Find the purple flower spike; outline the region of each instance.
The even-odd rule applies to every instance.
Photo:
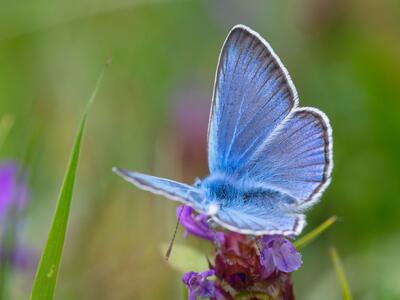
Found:
[[[8,261],[15,267],[19,269],[25,269],[34,265],[34,254],[29,248],[25,248],[20,245],[20,230],[22,224],[18,214],[25,208],[29,198],[28,189],[24,175],[16,162],[8,161],[2,161],[0,164],[0,264],[3,264],[4,261]],[[3,244],[3,239],[7,233],[13,234],[13,242],[10,246],[6,243]]]
[[[24,182],[17,182],[18,171],[18,167],[16,163],[10,162],[4,162],[0,164],[0,220],[3,220],[9,208],[13,205],[18,209],[22,209],[25,205],[27,201],[27,188]]]
[[[4,248],[5,247],[0,247],[0,264],[5,260],[9,259],[11,263],[11,265],[20,270],[29,270],[33,267],[34,267],[36,261],[34,252],[29,248],[17,245],[9,252],[6,252]]]
[[[214,270],[210,270],[198,273],[196,272],[188,272],[183,275],[182,278],[183,283],[186,285],[189,291],[189,300],[196,300],[196,297],[207,298],[213,297],[215,292],[214,282],[207,279],[209,277],[215,274]]]
[[[189,233],[203,239],[208,239],[206,240],[214,241],[215,235],[215,231],[211,230],[207,222],[208,215],[202,214],[194,215],[194,209],[189,206],[185,205],[177,206],[176,213],[177,217],[185,229],[187,233]]]
[[[286,239],[280,236],[265,236],[260,239],[261,245],[261,263],[264,269],[262,274],[263,278],[266,278],[276,271],[280,271],[286,273],[290,273],[296,270],[301,266],[302,262],[301,256],[296,250],[292,244]]]

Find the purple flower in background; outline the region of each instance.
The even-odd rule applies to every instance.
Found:
[[[200,87],[192,86],[189,83],[182,87],[174,97],[175,101],[171,115],[174,125],[174,131],[178,133],[183,143],[183,148],[185,159],[192,164],[192,163],[200,160],[205,165],[207,160],[205,151],[202,149],[205,149],[207,142],[207,131],[209,112],[209,101],[207,100],[207,95],[204,95],[204,89]]]
[[[221,235],[221,233],[217,233],[210,228],[208,222],[207,223],[208,216],[204,214],[196,214],[193,208],[189,206],[185,205],[177,206],[176,213],[178,219],[179,219],[180,223],[185,229],[187,234],[189,233],[200,238],[212,241],[217,237]]]
[[[188,78],[178,86],[172,97],[173,100],[170,113],[171,125],[169,132],[172,136],[170,138],[173,142],[174,147],[176,147],[177,158],[180,160],[180,164],[185,166],[180,172],[185,180],[190,181],[200,174],[206,174],[208,170],[207,165],[207,155],[205,150],[207,146],[207,132],[209,113],[209,106],[208,95],[205,95],[203,86],[193,85],[193,82],[197,82],[197,79],[192,79]]]
[[[266,278],[276,271],[280,271],[286,273],[290,273],[296,270],[301,266],[302,262],[301,256],[296,250],[292,244],[288,240],[281,236],[264,236],[260,239],[259,244],[261,245],[260,249],[261,263],[263,267],[263,272],[262,277]]]
[[[28,189],[26,183],[24,174],[19,167],[17,163],[9,161],[0,162],[0,262],[5,261],[10,261],[13,266],[24,269],[31,266],[34,260],[34,255],[31,249],[21,247],[20,242],[20,230],[22,226],[21,220],[19,219],[21,211],[25,208],[29,198],[28,193]],[[11,242],[7,236],[11,234],[12,238]]]
[[[199,273],[195,272],[191,272],[185,273],[182,277],[182,281],[187,287],[189,291],[189,300],[196,300],[196,297],[206,298],[213,297],[215,293],[215,289],[213,281],[208,280],[208,277],[212,276],[215,274],[214,270],[209,270]]]
[[[5,247],[0,247],[0,265],[5,260],[9,260],[11,263],[11,265],[20,270],[27,270],[31,269],[34,264],[35,260],[36,260],[34,252],[30,248],[21,246],[17,244],[16,244],[11,251],[7,251],[3,248]]]
[[[7,213],[11,207],[13,207],[18,210],[23,209],[27,203],[28,195],[27,187],[23,179],[23,176],[19,176],[19,169],[16,163],[10,162],[2,162],[0,165],[0,223],[4,222]]]

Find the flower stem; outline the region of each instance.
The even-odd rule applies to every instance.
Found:
[[[343,297],[343,300],[352,300],[352,297],[350,289],[347,278],[346,277],[342,263],[336,249],[333,246],[329,251],[331,259],[333,263],[341,288]]]
[[[308,244],[315,239],[330,227],[337,221],[337,216],[332,216],[326,220],[321,224],[317,227],[294,242],[293,244],[296,249],[300,249],[304,247]]]

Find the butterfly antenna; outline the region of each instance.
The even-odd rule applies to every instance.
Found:
[[[166,261],[168,261],[170,257],[172,250],[173,246],[176,236],[176,234],[178,230],[180,222],[181,215],[183,211],[183,207],[182,207],[179,213],[178,218],[174,232],[171,240],[169,244],[169,246],[166,252],[165,257]]]

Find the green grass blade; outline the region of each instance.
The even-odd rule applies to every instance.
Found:
[[[182,299],[184,300],[188,300],[188,290],[186,286],[181,282],[182,289],[183,293],[183,295]]]
[[[6,114],[7,115],[2,116],[0,120],[0,149],[1,149],[4,143],[4,142],[8,135],[14,123],[14,117],[10,115]]]
[[[294,242],[293,244],[296,249],[300,249],[304,247],[308,244],[315,239],[330,227],[337,221],[337,217],[336,216],[332,216],[317,227]]]
[[[8,259],[8,252],[9,248],[8,247],[9,243],[8,242],[10,234],[7,229],[2,238],[0,235],[0,243],[5,251],[5,255],[0,261],[0,300],[7,299],[7,280],[9,276],[10,270]],[[14,117],[10,115],[6,114],[0,118],[0,154],[3,145],[13,125],[14,121]]]
[[[332,247],[329,252],[330,252],[330,256],[334,266],[340,285],[342,291],[343,299],[344,300],[352,300],[352,297],[350,289],[347,278],[346,277],[342,263],[338,254],[335,248]]]
[[[78,132],[77,133],[68,165],[65,173],[64,178],[53,219],[46,244],[42,254],[34,281],[30,299],[33,300],[48,300],[53,299],[62,253],[68,221],[74,185],[79,157],[82,138],[86,122],[89,109],[96,95],[103,77],[105,68],[100,75],[90,99],[82,117]]]

